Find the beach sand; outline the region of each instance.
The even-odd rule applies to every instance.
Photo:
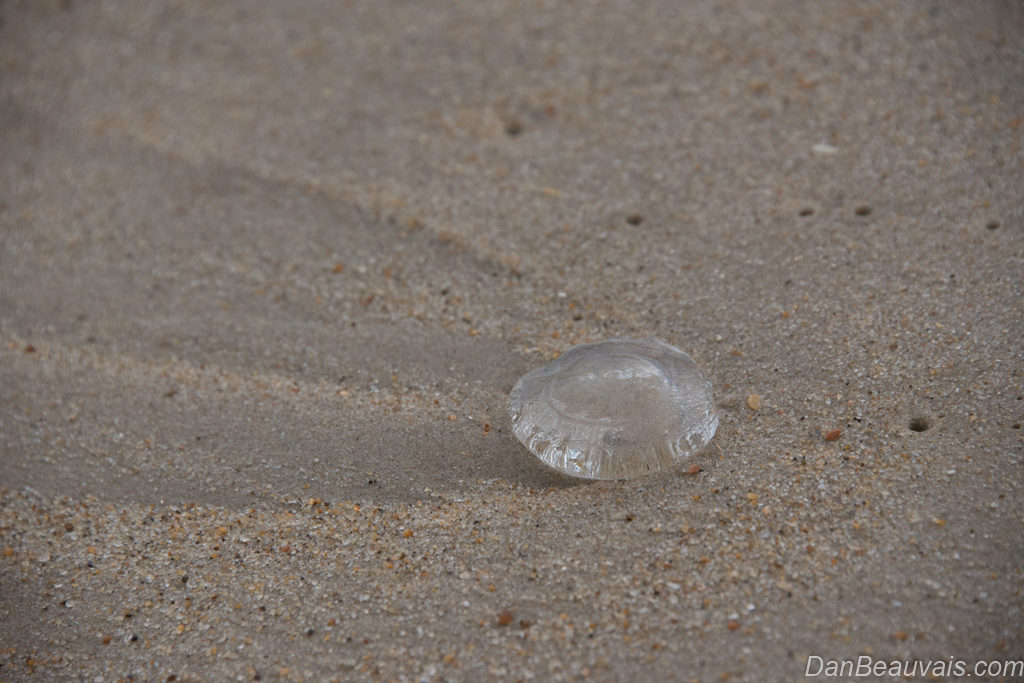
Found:
[[[579,2],[325,3],[39,2],[0,3],[0,680],[801,680],[810,662],[868,657],[872,660],[1024,660],[1024,385],[1022,303],[1024,260],[1024,13],[1017,3]],[[546,468],[511,435],[504,401],[516,378],[579,342],[653,335],[689,352],[713,382],[722,424],[709,448],[673,470],[629,481],[581,482]]]

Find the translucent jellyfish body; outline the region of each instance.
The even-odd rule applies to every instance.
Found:
[[[550,364],[527,373],[514,386],[507,402],[515,436],[545,464],[570,476],[593,479],[627,478],[667,468],[699,451],[712,439],[719,423],[711,385],[690,356],[675,347],[653,338],[641,339],[615,339],[572,347]]]

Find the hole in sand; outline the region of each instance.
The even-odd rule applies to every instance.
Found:
[[[523,127],[521,123],[517,120],[510,120],[506,125],[505,130],[506,134],[512,137],[520,135],[523,131]]]
[[[856,208],[854,212],[857,216],[864,216],[871,215],[872,211],[871,207],[863,205]]]
[[[932,427],[931,421],[926,417],[918,416],[911,419],[908,426],[911,431],[918,432],[923,432],[928,430]]]
[[[995,230],[999,228],[1000,226],[1000,222],[996,220],[992,220],[987,223],[986,228],[990,230]]]
[[[808,216],[813,215],[814,211],[814,209],[810,207],[805,207],[800,210],[799,213],[800,216]]]
[[[643,222],[643,217],[639,214],[632,214],[626,217],[626,222],[630,225],[636,226]]]

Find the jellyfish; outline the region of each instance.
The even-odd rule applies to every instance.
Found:
[[[549,364],[526,373],[513,387],[507,405],[515,436],[545,464],[569,476],[591,479],[625,479],[668,468],[700,451],[713,438],[719,422],[710,383],[690,356],[673,346],[654,338],[616,339],[574,346]]]

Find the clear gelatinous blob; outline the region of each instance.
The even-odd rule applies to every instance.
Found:
[[[710,384],[691,357],[677,348],[654,338],[638,339],[615,339],[572,347],[548,365],[529,372],[516,383],[509,396],[508,409],[516,437],[544,463],[570,476],[594,479],[627,478],[667,468],[702,449],[716,433],[718,418]]]

